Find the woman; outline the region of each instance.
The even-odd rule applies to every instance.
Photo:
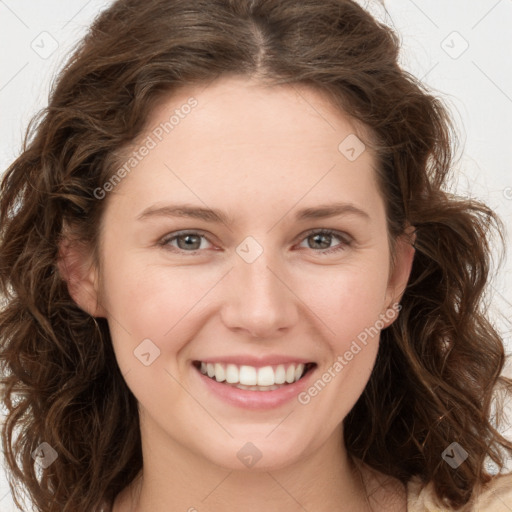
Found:
[[[449,195],[442,189],[451,165],[452,128],[442,104],[397,65],[398,38],[352,1],[118,0],[98,18],[60,76],[44,116],[32,132],[21,156],[6,171],[1,188],[1,284],[6,303],[0,317],[4,402],[9,411],[2,433],[10,473],[40,511],[303,510],[410,511],[483,507],[492,511],[512,500],[510,474],[491,478],[483,465],[488,456],[502,468],[512,445],[489,419],[494,391],[510,392],[510,380],[499,376],[504,363],[503,342],[482,310],[482,294],[488,279],[490,235],[501,230],[499,219],[483,204]]]

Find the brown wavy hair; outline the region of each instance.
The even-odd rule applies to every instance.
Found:
[[[143,467],[137,403],[118,368],[106,319],[91,317],[75,304],[57,267],[60,243],[68,236],[97,252],[98,228],[107,200],[97,200],[93,192],[110,178],[158,102],[180,87],[211,82],[221,75],[255,77],[267,84],[303,84],[323,93],[335,106],[368,129],[368,141],[377,153],[379,185],[386,203],[390,241],[395,240],[409,224],[416,227],[415,260],[398,319],[383,332],[374,370],[362,395],[344,421],[344,440],[349,454],[405,483],[416,474],[426,483],[432,481],[437,498],[444,506],[457,507],[469,502],[476,487],[491,480],[483,462],[488,455],[503,471],[505,454],[512,454],[512,445],[498,430],[499,418],[490,419],[497,387],[509,393],[512,381],[500,375],[505,361],[503,340],[488,317],[485,300],[495,243],[503,240],[503,226],[495,213],[482,203],[452,195],[445,190],[452,166],[456,134],[443,102],[397,64],[401,40],[352,0],[118,0],[98,16],[53,83],[48,104],[29,124],[21,154],[5,172],[0,189],[0,292],[4,297],[0,319],[0,362],[2,369],[2,400],[7,412],[1,435],[15,504],[22,490],[42,512],[87,512],[100,510],[103,501],[111,506],[116,495],[131,482]],[[443,461],[440,454],[455,440],[470,454],[456,471]],[[44,441],[57,451],[59,457],[45,470],[36,470],[32,453]]]

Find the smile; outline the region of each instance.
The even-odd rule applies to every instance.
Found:
[[[310,370],[317,365],[314,363],[293,363],[263,366],[264,367],[256,367],[248,365],[240,365],[218,362],[214,363],[210,363],[199,361],[195,361],[194,366],[204,375],[217,382],[226,384],[243,390],[260,391],[272,391],[299,381]]]

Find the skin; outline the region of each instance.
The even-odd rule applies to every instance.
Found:
[[[375,179],[375,157],[368,148],[353,162],[337,150],[341,141],[357,131],[352,121],[329,104],[319,92],[298,86],[266,87],[245,77],[224,77],[207,86],[181,90],[159,104],[151,114],[141,141],[193,95],[199,103],[104,199],[108,202],[101,226],[100,269],[92,264],[91,254],[72,247],[63,248],[62,272],[67,278],[71,295],[90,314],[107,318],[119,367],[139,403],[144,466],[142,476],[117,497],[113,512],[187,510],[299,511],[367,510],[363,485],[342,442],[344,419],[361,394],[372,372],[380,339],[376,335],[306,406],[294,399],[277,408],[263,411],[245,410],[222,402],[201,383],[191,362],[219,355],[290,355],[317,362],[315,381],[346,351],[361,332],[372,325],[399,300],[409,277],[414,249],[399,239],[396,249],[396,264],[391,270],[384,204]],[[379,510],[405,510],[405,490],[398,482],[362,468],[373,507]],[[148,207],[177,203],[220,209],[233,219],[232,225],[196,219],[155,216],[140,222],[136,217]],[[347,214],[331,218],[296,221],[293,216],[298,209],[343,201],[366,211],[368,218]],[[196,254],[178,239],[159,246],[163,237],[181,230],[201,230],[206,235],[195,243]],[[147,337],[160,349],[160,355],[147,367],[134,356],[134,350]],[[250,235],[264,250],[254,262],[246,263],[235,250]],[[326,237],[325,248],[342,247],[337,253],[321,254],[323,246],[306,232],[313,229],[333,229],[351,238]],[[243,466],[236,454],[250,440],[263,455],[253,468]]]

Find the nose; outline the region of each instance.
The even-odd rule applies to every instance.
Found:
[[[239,257],[236,261],[235,265],[229,274],[225,286],[229,290],[227,294],[229,299],[224,303],[222,311],[222,318],[225,325],[230,329],[236,331],[244,331],[254,338],[269,338],[282,335],[295,325],[299,317],[298,305],[299,301],[293,290],[291,279],[282,266],[268,256],[269,251],[264,251],[254,262],[248,263]]]

